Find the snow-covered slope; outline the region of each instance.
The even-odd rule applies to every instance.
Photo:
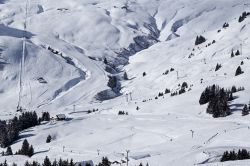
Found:
[[[77,161],[86,160],[93,160],[98,163],[102,156],[107,156],[111,159],[119,161],[125,158],[125,150],[129,149],[130,165],[137,165],[141,162],[156,166],[175,165],[223,165],[218,162],[224,150],[243,148],[250,149],[249,140],[249,116],[241,117],[241,107],[249,102],[250,86],[248,82],[250,77],[250,49],[249,45],[250,23],[250,16],[239,24],[238,19],[243,11],[250,11],[250,3],[246,0],[123,0],[116,1],[112,0],[29,0],[25,1],[15,0],[7,0],[0,3],[0,119],[7,119],[14,116],[20,95],[20,106],[29,111],[35,110],[39,113],[48,110],[53,117],[59,113],[64,113],[72,120],[64,122],[51,122],[33,128],[22,134],[22,139],[26,138],[34,146],[36,154],[29,159],[22,156],[7,157],[9,163],[14,161],[21,165],[27,160],[35,160],[42,161],[46,154],[52,158],[73,158]],[[206,106],[200,106],[198,100],[205,87],[213,84],[227,88],[244,86],[245,90],[237,93],[237,98],[230,104],[234,114],[224,118],[213,119],[210,115],[206,114]],[[96,99],[97,94],[107,90],[111,96],[116,96],[107,85],[108,77],[107,67],[102,61],[106,58],[116,72],[112,73],[119,78],[122,92],[113,99],[102,101]],[[183,82],[187,82],[191,90],[181,95],[172,97],[168,94],[156,100],[156,96],[167,88],[174,92]],[[197,34],[205,37],[208,41],[198,46],[194,45]],[[224,165],[246,165],[247,161],[225,162]],[[231,58],[231,50],[240,50],[242,55]],[[55,138],[50,144],[46,144],[45,140],[49,133]],[[239,65],[245,73],[236,77],[235,72]],[[119,110],[128,112],[129,116],[117,116]],[[21,140],[12,146],[15,152],[21,145]],[[88,109],[98,109],[98,112],[86,115]],[[122,80],[124,70],[128,74],[129,80]],[[223,65],[221,69],[215,72],[216,63]],[[162,74],[171,68],[175,70],[166,75]],[[229,27],[221,28],[225,22],[229,22]],[[0,156],[0,162],[6,158]],[[99,148],[100,156],[96,155]],[[194,136],[190,135],[193,130]]]

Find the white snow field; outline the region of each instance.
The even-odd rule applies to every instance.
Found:
[[[28,160],[42,162],[46,155],[53,159],[68,159],[73,158],[76,162],[92,160],[96,165],[104,155],[112,161],[118,161],[125,160],[126,150],[130,150],[129,155],[129,165],[133,166],[147,163],[151,166],[190,166],[194,165],[229,166],[244,166],[249,165],[250,160],[219,162],[224,150],[236,150],[244,148],[250,150],[250,115],[242,117],[241,112],[244,104],[248,104],[250,100],[250,15],[241,24],[237,20],[244,10],[250,13],[250,0],[87,0],[0,0],[0,119],[9,119],[20,113],[15,112],[18,104],[27,111],[36,111],[40,116],[43,111],[48,111],[52,116],[63,113],[70,119],[66,121],[53,121],[34,127],[22,132],[18,141],[11,146],[14,152],[21,148],[22,142],[25,138],[34,146],[35,154],[30,158],[23,156],[0,156],[0,163],[6,159],[8,163],[16,163],[21,166]],[[226,117],[216,119],[206,112],[207,105],[199,105],[199,98],[206,86],[217,84],[225,88],[244,86],[245,90],[236,93],[236,99],[229,104],[233,114]],[[116,70],[115,75],[120,76],[121,92],[118,96],[107,87],[109,73],[105,70],[104,58],[114,65]],[[182,82],[187,82],[189,91],[181,95],[172,97],[168,94],[155,99],[159,92],[164,92],[167,87],[173,92],[179,89]],[[195,39],[197,35],[202,35],[208,40],[204,43],[195,47]],[[109,94],[110,100],[101,101],[96,98],[101,91]],[[240,50],[241,55],[231,58],[231,50]],[[245,73],[235,77],[235,72],[239,65]],[[46,137],[50,134],[53,139],[51,143],[45,143]],[[128,73],[129,80],[122,80],[124,70]],[[215,73],[216,63],[222,64],[222,68]],[[89,114],[85,112],[91,109],[98,109],[99,111]],[[118,116],[118,111],[126,111],[128,115]],[[162,75],[165,71],[174,68],[168,75]],[[221,28],[225,22],[229,22],[229,27]],[[217,42],[206,47],[213,39]],[[147,76],[142,77],[145,71]]]

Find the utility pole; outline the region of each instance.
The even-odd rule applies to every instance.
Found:
[[[240,44],[241,48],[241,55],[243,55],[243,42]]]
[[[65,146],[63,146],[63,153],[65,150]]]
[[[73,105],[73,111],[75,114],[75,105]]]
[[[129,93],[130,97],[131,102],[132,100],[132,92]]]
[[[177,75],[177,81],[179,79],[179,75],[178,71],[176,71]]]
[[[193,138],[194,132],[193,130],[190,130],[192,135],[192,139]]]
[[[100,154],[100,149],[97,149],[97,153],[99,157]]]
[[[128,166],[128,164],[129,160],[128,155],[130,151],[131,150],[126,150],[127,156],[126,158],[127,162],[126,161],[127,166]]]

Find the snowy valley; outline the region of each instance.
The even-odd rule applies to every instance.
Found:
[[[17,152],[25,139],[34,147],[34,153],[29,157],[22,155],[0,155],[0,163],[5,161],[11,166],[13,162],[20,166],[24,166],[26,161],[42,163],[47,155],[52,161],[61,159],[77,162],[90,161],[96,165],[106,156],[115,165],[138,165],[161,166],[205,165],[246,166],[250,160],[221,161],[224,152],[242,149],[250,150],[250,115],[248,115],[250,107],[250,45],[250,0],[89,0],[0,0],[0,133],[0,145],[4,138],[3,130],[4,122],[19,116],[24,112],[35,112],[40,118],[45,112],[50,114],[49,119],[31,127],[23,127],[16,140],[11,143],[13,153]],[[225,90],[218,89],[211,93],[212,85],[216,85]],[[0,151],[6,152],[7,148],[1,145]],[[50,135],[50,141],[46,141]]]

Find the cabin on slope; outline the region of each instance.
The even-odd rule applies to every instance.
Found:
[[[56,115],[56,118],[54,118],[58,121],[61,121],[66,120],[66,115],[64,114],[60,114]]]

